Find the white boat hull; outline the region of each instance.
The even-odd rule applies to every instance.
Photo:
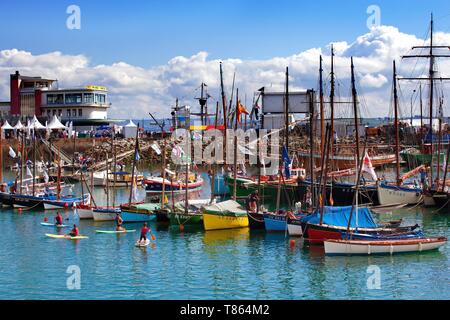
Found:
[[[93,211],[93,217],[94,221],[111,221],[115,220],[116,214],[117,213],[105,212],[97,212]]]
[[[410,240],[408,241],[401,240],[388,242],[390,241],[358,241],[332,240],[324,241],[325,252],[326,254],[345,255],[361,255],[384,254],[388,254],[412,252],[419,252],[437,249],[448,241],[445,238],[439,241],[431,239],[420,239],[425,241],[418,242]]]
[[[422,193],[417,191],[411,190],[406,190],[402,188],[385,187],[381,185],[377,189],[379,200],[380,205],[403,204],[412,205],[420,203],[423,199]]]
[[[303,235],[303,233],[301,225],[296,225],[287,223],[288,232],[289,236],[298,237],[304,236]]]
[[[76,211],[79,217],[79,219],[93,219],[93,211],[90,209],[78,209],[77,207]]]

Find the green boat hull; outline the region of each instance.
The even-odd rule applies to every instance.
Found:
[[[169,215],[170,225],[177,225],[175,226],[182,225],[199,225],[199,226],[203,225],[203,215],[201,214],[193,214],[175,213],[171,212]]]
[[[270,211],[276,210],[277,204],[278,184],[273,184],[267,185],[261,185],[260,193],[260,197],[261,201],[260,205],[262,205]],[[289,202],[293,208],[295,202],[297,202],[297,189],[295,185],[281,185],[280,200],[280,209],[289,209]],[[247,185],[244,180],[237,179],[237,188],[236,195],[238,199],[237,200],[240,204],[245,206],[245,198],[253,192],[258,189],[258,183],[251,184],[247,183]],[[228,176],[224,178],[230,190],[230,194],[232,195],[234,191],[234,180]]]
[[[431,165],[432,159],[432,155],[430,154],[417,153],[413,153],[402,152],[400,155],[403,161],[407,162],[410,167],[420,166],[421,165],[427,165],[427,166]],[[445,154],[441,152],[439,161],[442,163],[445,161]],[[437,164],[438,157],[437,152],[433,157],[433,162]]]

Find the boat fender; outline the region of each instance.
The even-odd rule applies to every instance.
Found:
[[[291,248],[295,247],[296,242],[294,241],[296,240],[290,240],[290,246]]]

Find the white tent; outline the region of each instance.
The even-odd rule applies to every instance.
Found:
[[[57,117],[55,114],[52,119],[48,125],[47,124],[47,129],[54,130],[62,129],[66,129],[66,126],[63,125]]]
[[[8,123],[7,119],[4,124],[1,128],[3,130],[10,130],[15,129]]]
[[[18,121],[14,127],[12,128],[17,129],[23,129],[24,127],[20,120],[18,120]]]
[[[42,125],[39,121],[36,116],[34,116],[27,128],[30,129],[46,129],[46,127]]]
[[[123,128],[123,132],[124,138],[134,138],[136,137],[137,129],[137,125],[132,122],[132,120],[130,120],[128,124],[126,124]]]

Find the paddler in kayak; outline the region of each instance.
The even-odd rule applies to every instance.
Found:
[[[56,226],[60,226],[63,225],[63,218],[59,211],[58,211],[56,216],[55,219],[55,224]]]
[[[115,221],[116,223],[116,231],[123,231],[127,230],[123,227],[123,220],[121,216],[120,217],[120,213],[116,213]]]
[[[77,226],[76,225],[75,223],[73,226],[73,228],[68,235],[69,236],[73,237],[77,237],[79,235],[79,231]]]

